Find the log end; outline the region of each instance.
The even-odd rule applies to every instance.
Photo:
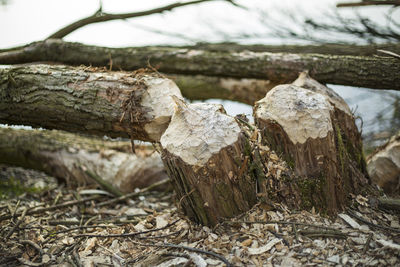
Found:
[[[162,135],[168,126],[169,122],[174,111],[174,102],[170,96],[175,96],[181,99],[184,99],[179,89],[174,82],[165,78],[159,77],[157,78],[149,78],[145,79],[147,89],[141,100],[141,105],[149,110],[148,115],[152,117],[151,121],[143,126],[148,135],[152,140],[159,141]]]
[[[267,93],[266,97],[256,102],[254,114],[256,119],[275,123],[281,126],[288,137],[293,144],[304,144],[310,138],[325,138],[329,132],[332,132],[332,123],[330,118],[330,114],[333,110],[333,108],[322,95],[302,88],[294,85],[279,85]]]
[[[161,139],[161,144],[163,148],[172,154],[179,157],[189,165],[202,166],[210,159],[213,154],[217,153],[223,148],[232,144],[238,140],[238,136],[240,132],[240,128],[234,118],[226,115],[222,105],[218,105],[205,103],[191,104],[187,106],[181,101],[176,101],[176,110],[168,127]]]

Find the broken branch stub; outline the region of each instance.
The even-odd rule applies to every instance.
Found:
[[[300,207],[307,208],[314,207],[318,210],[332,215],[347,205],[350,194],[359,194],[365,189],[369,182],[362,150],[361,136],[355,124],[354,118],[345,102],[332,90],[320,84],[304,73],[292,84],[279,85],[267,93],[266,97],[257,102],[254,108],[255,123],[261,132],[263,142],[279,153],[294,171],[297,177],[287,183],[296,183],[291,188],[297,188]]]
[[[157,142],[166,128],[173,112],[173,102],[169,96],[173,95],[182,98],[179,88],[170,80],[156,73],[150,73],[145,71],[127,72],[109,72],[102,69],[85,67],[72,67],[57,65],[30,65],[28,66],[7,67],[0,69],[0,123],[15,125],[26,125],[51,129],[55,129],[114,137],[128,137],[139,140]]]
[[[221,105],[209,104],[204,103],[187,105],[175,97],[176,105],[177,105],[169,126],[161,138],[162,158],[177,195],[179,204],[188,217],[197,222],[206,225],[216,225],[222,218],[234,216],[250,209],[256,202],[256,181],[250,173],[250,144],[241,127],[234,118],[226,114]]]

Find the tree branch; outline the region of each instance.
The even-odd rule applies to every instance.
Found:
[[[112,58],[113,67],[128,70],[132,70],[148,66],[149,62],[161,72],[172,74],[202,75],[220,77],[251,78],[268,80],[281,83],[290,82],[296,79],[299,72],[308,70],[312,77],[323,83],[328,83],[382,89],[400,89],[400,78],[397,74],[400,70],[400,66],[397,59],[393,58],[370,56],[350,56],[325,54],[299,53],[283,53],[255,52],[224,49],[220,51],[213,49],[199,49],[195,47],[182,48],[168,47],[110,48],[84,45],[79,43],[71,43],[53,39],[35,43],[16,51],[0,52],[0,64],[13,64],[40,61],[47,61],[75,65],[82,65],[107,66]],[[385,49],[397,53],[394,49]]]
[[[382,1],[377,0],[379,1],[367,1],[348,3],[339,3],[335,6],[339,8],[342,7],[357,7],[364,6],[381,5],[389,5],[398,6],[400,5],[400,1],[398,0],[390,1],[380,0]]]
[[[118,14],[114,14],[104,13],[99,10],[92,15],[83,19],[77,21],[59,30],[48,37],[47,39],[61,39],[72,32],[80,28],[90,24],[108,21],[113,20],[125,19],[145,16],[160,13],[167,11],[171,11],[173,9],[180,7],[202,3],[205,2],[214,1],[216,0],[194,0],[196,1],[182,2],[177,2],[169,5],[144,11],[127,13]],[[231,1],[225,0],[225,1],[233,3]]]

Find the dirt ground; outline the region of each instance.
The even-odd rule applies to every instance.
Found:
[[[377,205],[377,200],[355,195],[352,207],[334,218],[327,218],[313,212],[301,211],[292,211],[283,205],[277,204],[273,207],[259,204],[242,216],[222,222],[213,229],[194,224],[178,211],[173,192],[139,192],[130,199],[119,201],[103,191],[90,188],[68,188],[58,184],[55,179],[38,172],[0,165],[0,190],[2,199],[0,203],[0,266],[168,266],[385,266],[400,266],[400,236],[399,211],[383,209]]]

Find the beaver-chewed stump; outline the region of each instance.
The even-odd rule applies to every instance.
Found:
[[[161,138],[162,158],[177,195],[178,204],[189,218],[198,223],[211,226],[216,224],[223,218],[232,217],[248,210],[256,203],[256,180],[251,167],[251,151],[248,138],[236,119],[226,114],[221,105],[203,103],[187,105],[178,98],[174,98],[177,106],[167,129]]]
[[[255,122],[261,133],[263,143],[267,145],[283,158],[293,170],[295,175],[286,179],[282,184],[290,188],[290,191],[295,192],[291,197],[292,204],[297,201],[299,208],[314,208],[323,213],[334,214],[348,205],[351,194],[359,194],[368,187],[369,180],[363,155],[361,136],[356,126],[354,117],[344,100],[332,90],[311,79],[306,73],[302,73],[298,79],[291,84],[279,85],[267,93],[266,97],[257,102],[254,108]],[[283,197],[281,201],[287,201]]]

